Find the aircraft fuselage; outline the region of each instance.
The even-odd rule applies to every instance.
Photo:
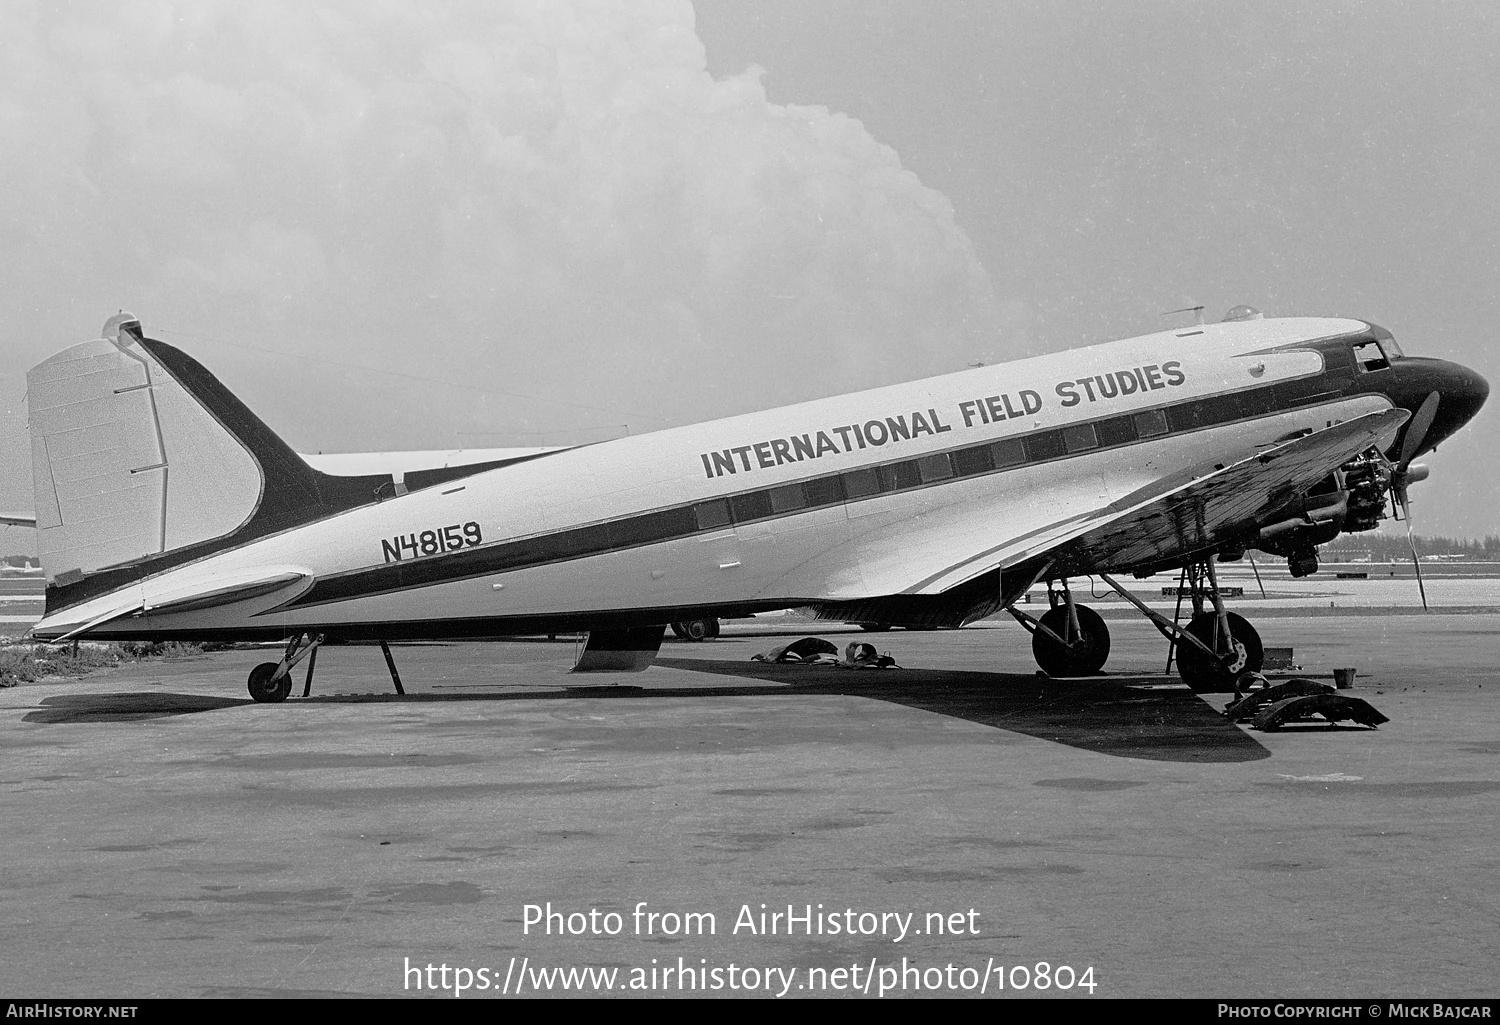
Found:
[[[1381,362],[1354,348],[1391,337],[1363,321],[1288,317],[1175,330],[561,451],[363,505],[213,551],[109,589],[89,575],[53,584],[37,637],[60,636],[109,610],[130,587],[140,589],[142,610],[101,624],[89,637],[282,638],[304,629],[346,638],[467,636],[666,623],[697,613],[738,614],[805,604],[833,609],[892,596],[944,593],[988,570],[982,552],[1061,520],[1110,505],[1182,468],[1213,463],[1293,435],[1393,407],[1413,409],[1433,390],[1442,393],[1442,415],[1427,435],[1428,449],[1472,417],[1488,390],[1481,378],[1456,364],[1395,356]],[[216,581],[264,579],[263,591],[226,603],[172,601],[172,594],[209,594]],[[1126,571],[1140,567],[1103,560],[1094,570]]]

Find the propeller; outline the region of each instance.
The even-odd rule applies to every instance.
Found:
[[[1421,449],[1427,433],[1436,417],[1440,403],[1440,395],[1436,390],[1427,396],[1407,425],[1396,463],[1392,467],[1391,494],[1407,524],[1407,537],[1424,609],[1428,609],[1424,582],[1418,554],[1415,546],[1408,490],[1410,484],[1427,478],[1426,467],[1419,465],[1413,466],[1412,461]]]

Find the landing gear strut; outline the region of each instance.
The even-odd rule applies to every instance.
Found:
[[[1244,618],[1225,609],[1217,583],[1214,555],[1209,555],[1205,560],[1184,566],[1176,616],[1170,620],[1151,609],[1107,574],[1101,574],[1102,579],[1149,618],[1172,645],[1168,660],[1169,671],[1175,654],[1179,676],[1195,693],[1225,693],[1234,691],[1236,679],[1243,673],[1261,671],[1265,653],[1258,633]],[[1178,624],[1183,589],[1190,595],[1193,614],[1186,628]]]
[[[1257,632],[1244,618],[1225,609],[1217,582],[1215,557],[1211,555],[1202,561],[1184,566],[1182,581],[1187,585],[1192,603],[1193,613],[1185,634],[1201,643],[1175,643],[1173,651],[1176,656],[1179,675],[1196,693],[1233,692],[1236,679],[1244,672],[1260,672],[1264,661],[1263,645]],[[1181,605],[1181,594],[1179,590],[1179,612]]]
[[[254,701],[262,703],[278,703],[284,701],[290,693],[291,685],[290,676],[284,672],[277,678],[278,663],[268,662],[254,666],[248,677],[248,691]]]
[[[1039,667],[1049,676],[1058,677],[1094,675],[1100,671],[1107,660],[1110,649],[1110,635],[1103,620],[1093,609],[1075,602],[1067,581],[1063,580],[1057,589],[1049,584],[1048,595],[1051,608],[1038,620],[1012,607],[1007,609],[1032,635],[1033,653]]]
[[[304,658],[309,659],[302,696],[307,697],[310,693],[318,648],[325,642],[325,634],[300,633],[290,638],[282,661],[261,663],[249,672],[248,689],[251,696],[257,703],[277,703],[285,701],[290,693],[292,685],[290,670]],[[383,638],[379,643],[397,695],[404,695],[405,691],[387,642]]]
[[[285,701],[289,695],[292,685],[290,669],[305,657],[311,656],[304,688],[304,697],[310,689],[317,648],[324,642],[324,635],[303,634],[292,636],[281,662],[268,662],[259,664],[249,673],[248,690],[253,700],[259,703],[277,703]]]
[[[1196,693],[1225,693],[1235,691],[1235,680],[1244,672],[1259,672],[1264,662],[1263,646],[1258,634],[1244,618],[1234,613],[1224,613],[1222,618],[1214,612],[1194,616],[1185,630],[1220,657],[1216,660],[1209,659],[1205,651],[1193,645],[1182,645],[1177,653],[1178,674]]]

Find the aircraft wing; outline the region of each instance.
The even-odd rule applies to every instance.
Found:
[[[1292,501],[1300,492],[1367,448],[1388,445],[1411,414],[1401,408],[1366,414],[1298,438],[1228,457],[1224,461],[1171,474],[1105,505],[1054,520],[1046,526],[992,546],[936,570],[905,589],[906,594],[936,594],[997,568],[1004,570],[1044,556],[1052,560],[1058,574],[1119,571],[1171,560],[1183,553],[1201,550],[1235,532],[1254,530],[1264,518]]]

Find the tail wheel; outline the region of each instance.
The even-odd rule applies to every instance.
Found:
[[[290,673],[284,674],[280,680],[271,682],[278,667],[277,662],[268,662],[257,665],[250,673],[248,680],[248,690],[253,700],[259,703],[277,703],[287,700],[292,684]]]
[[[1032,633],[1033,654],[1039,667],[1050,677],[1091,675],[1100,671],[1107,660],[1110,648],[1109,632],[1102,618],[1092,609],[1082,605],[1075,605],[1081,636],[1074,645],[1065,646],[1040,631]],[[1064,605],[1050,610],[1040,617],[1040,623],[1062,637],[1068,637],[1068,612]]]
[[[1243,672],[1260,672],[1264,663],[1264,649],[1258,633],[1244,618],[1234,613],[1227,613],[1230,637],[1221,636],[1217,614],[1206,612],[1193,617],[1186,630],[1224,658],[1228,665],[1227,669],[1220,667],[1195,645],[1179,643],[1176,650],[1180,677],[1195,693],[1225,693],[1233,691],[1235,679]]]

